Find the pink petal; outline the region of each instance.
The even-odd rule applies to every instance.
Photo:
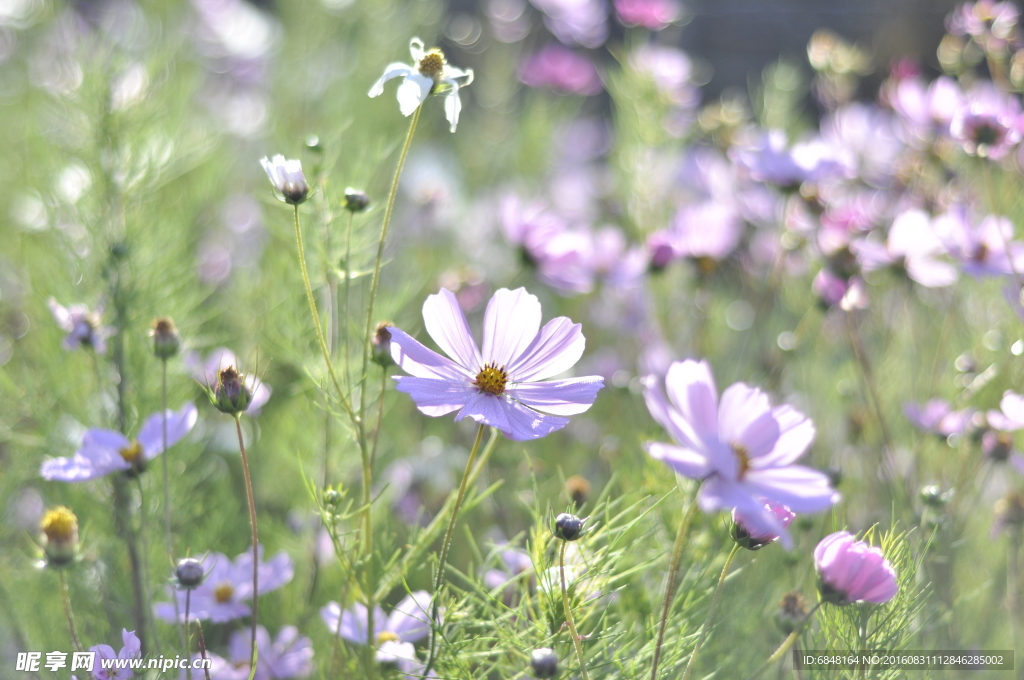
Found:
[[[816,432],[812,421],[803,414],[790,406],[784,405],[772,409],[772,415],[778,424],[780,434],[773,448],[767,454],[751,459],[750,464],[751,468],[779,467],[791,464],[803,455],[815,437]]]
[[[506,367],[531,344],[539,332],[542,313],[540,303],[536,296],[526,292],[525,288],[519,288],[513,291],[502,289],[496,291],[487,306],[484,319],[482,356],[485,362],[493,362],[500,367]]]
[[[718,400],[717,389],[709,365],[703,361],[686,360],[682,362],[674,362],[668,369],[665,381],[667,394],[682,416],[702,441],[717,439],[719,431]]]
[[[560,374],[572,367],[581,357],[585,347],[585,339],[582,333],[580,324],[575,324],[566,317],[557,317],[546,324],[522,353],[511,360],[506,368],[512,381],[519,382],[543,380]]]
[[[426,329],[428,333],[443,351],[469,371],[475,375],[483,365],[480,353],[471,334],[464,314],[454,294],[446,289],[442,289],[439,293],[428,296],[423,306],[423,315]]]
[[[736,383],[725,390],[722,396],[718,411],[719,436],[722,441],[727,443],[740,442],[748,427],[764,415],[771,412],[768,396],[758,389],[750,387],[743,383]]]
[[[590,376],[582,378],[521,384],[507,390],[508,395],[530,407],[544,412],[562,416],[579,414],[589,409],[596,398],[598,392],[603,386],[603,379],[599,376]]]
[[[827,509],[840,500],[840,495],[830,487],[828,477],[822,473],[805,467],[793,465],[781,468],[757,469],[748,470],[743,480],[745,486],[769,500],[781,502],[795,512],[815,512]]]
[[[411,376],[395,376],[398,390],[409,394],[421,412],[432,417],[440,416],[462,408],[480,392],[464,379],[458,382],[445,379],[424,378]]]
[[[565,426],[569,422],[568,418],[542,414],[516,402],[485,393],[475,394],[456,417],[456,421],[468,417],[474,420],[497,428],[509,439],[520,441],[541,438]]]
[[[646,443],[646,450],[652,458],[663,462],[678,473],[692,479],[702,479],[712,472],[707,460],[702,454],[695,450],[658,442]]]
[[[426,347],[410,336],[397,328],[391,327],[389,331],[391,335],[391,347],[392,357],[398,366],[411,375],[423,378],[433,378],[453,381],[472,380],[475,374]]]

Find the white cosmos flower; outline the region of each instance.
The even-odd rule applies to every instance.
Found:
[[[450,124],[451,133],[456,130],[461,108],[459,89],[470,84],[474,75],[472,69],[459,69],[448,64],[442,51],[436,47],[426,52],[423,42],[418,38],[413,38],[410,42],[410,48],[413,64],[393,63],[387,66],[382,76],[378,79],[368,93],[371,98],[376,97],[383,93],[385,83],[393,78],[404,77],[396,92],[402,115],[409,116],[422,104],[431,93],[445,96],[445,115]]]

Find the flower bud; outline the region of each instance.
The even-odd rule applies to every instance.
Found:
[[[1024,524],[1024,496],[1018,493],[1012,493],[996,502],[994,509],[995,513],[995,523],[997,534],[1006,529],[1019,530]]]
[[[252,392],[245,382],[244,376],[232,366],[230,366],[218,372],[218,380],[212,396],[213,403],[221,411],[230,415],[235,415],[245,412],[248,408],[252,400]]]
[[[947,504],[951,496],[951,491],[943,492],[938,485],[926,485],[920,490],[919,495],[921,502],[927,506],[936,509],[941,509]]]
[[[395,326],[391,323],[386,321],[378,324],[375,332],[371,339],[371,359],[385,369],[395,364],[391,352],[391,334],[388,328]]]
[[[584,520],[567,513],[563,513],[556,516],[555,523],[554,533],[557,538],[567,541],[576,541],[580,536],[583,528]]]
[[[285,159],[282,155],[275,155],[271,161],[265,157],[260,161],[275,189],[281,194],[287,204],[294,205],[299,205],[307,199],[309,192],[309,187],[302,170],[301,161]]]
[[[566,490],[578,509],[586,503],[591,491],[591,485],[587,479],[579,475],[574,475],[566,480]]]
[[[780,534],[763,528],[759,529],[748,529],[747,526],[756,526],[756,518],[754,521],[735,508],[732,513],[732,522],[730,534],[734,541],[743,548],[754,551],[780,538]],[[772,514],[777,522],[784,530],[791,524],[796,515],[785,506],[779,503],[765,500],[761,503],[765,509]]]
[[[793,591],[784,595],[774,616],[776,623],[784,634],[788,635],[794,631],[807,617],[808,611],[806,600],[799,591]]]
[[[181,337],[171,317],[159,317],[151,323],[150,337],[152,338],[154,355],[161,360],[165,360],[174,356],[178,353],[181,343]]]
[[[344,207],[352,213],[361,212],[365,210],[369,205],[370,201],[367,195],[364,191],[349,187],[345,189],[344,200]]]
[[[530,662],[531,667],[534,677],[542,680],[555,677],[558,672],[558,658],[554,651],[550,648],[538,648],[531,653]]]
[[[819,575],[819,589],[822,600],[840,606],[860,601],[882,604],[892,599],[898,591],[896,574],[891,564],[878,548],[857,540],[849,532],[841,531],[827,536],[819,543],[814,552],[815,565]]]
[[[39,526],[43,534],[42,541],[47,566],[58,568],[65,566],[74,561],[78,548],[78,525],[77,518],[71,510],[63,506],[59,506],[46,512]]]
[[[194,558],[182,558],[178,563],[175,572],[175,576],[177,584],[180,588],[188,590],[194,589],[201,585],[206,576],[202,565],[200,561]]]

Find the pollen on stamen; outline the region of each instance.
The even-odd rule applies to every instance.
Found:
[[[393,632],[389,631],[382,631],[377,634],[376,640],[378,645],[379,646],[386,642],[400,642],[400,637]]]
[[[234,587],[229,583],[222,583],[217,586],[214,591],[214,595],[216,602],[221,603],[229,602],[233,596],[234,592]]]
[[[436,80],[441,74],[444,68],[446,61],[444,55],[440,50],[435,48],[426,53],[420,60],[418,65],[418,69],[421,74]]]
[[[476,377],[473,383],[480,391],[495,395],[500,395],[504,393],[508,379],[508,375],[503,367],[499,367],[493,362],[485,365]]]
[[[133,464],[140,459],[142,452],[142,447],[137,441],[133,441],[130,446],[123,448],[119,452],[123,459],[129,464]]]
[[[738,457],[739,463],[737,477],[737,479],[741,479],[749,469],[750,463],[750,458],[747,449],[741,444],[737,443],[733,443],[731,447]]]

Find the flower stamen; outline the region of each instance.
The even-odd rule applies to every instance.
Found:
[[[750,458],[747,449],[742,444],[734,443],[730,446],[737,456],[739,463],[737,475],[737,479],[742,479],[745,474],[748,470],[750,466]]]
[[[436,81],[441,75],[444,69],[446,62],[445,56],[441,50],[434,48],[429,51],[419,60],[418,69],[421,74]]]
[[[400,637],[393,632],[384,630],[378,633],[376,638],[378,646],[382,645],[386,642],[400,642]]]
[[[135,465],[140,460],[142,453],[142,448],[138,441],[133,441],[129,446],[119,450],[119,453],[124,460],[131,465]]]
[[[214,596],[217,603],[226,603],[231,601],[234,593],[234,586],[231,584],[226,582],[218,585],[214,591]]]
[[[494,361],[485,365],[477,375],[473,383],[480,391],[495,395],[500,395],[504,393],[508,379],[508,375],[505,370],[504,366],[499,368]]]

